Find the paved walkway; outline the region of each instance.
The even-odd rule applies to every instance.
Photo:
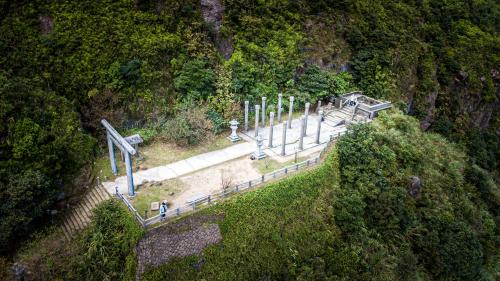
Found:
[[[212,166],[248,155],[255,151],[256,147],[255,143],[244,142],[223,149],[202,154],[194,156],[190,158],[162,166],[155,167],[150,169],[140,171],[133,173],[134,182],[135,186],[141,184],[145,181],[162,181],[178,177],[184,175]],[[126,176],[121,176],[112,181],[104,182],[103,184],[107,191],[114,195],[115,191],[115,186],[118,186],[119,191],[124,194],[127,194],[128,190]]]

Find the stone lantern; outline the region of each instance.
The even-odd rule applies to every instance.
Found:
[[[257,151],[253,153],[252,158],[255,159],[259,160],[265,158],[266,156],[266,155],[263,151],[263,144],[264,140],[261,134],[259,134],[256,139]]]
[[[240,140],[240,138],[237,134],[238,125],[239,125],[238,121],[234,119],[229,122],[230,126],[230,127],[232,131],[231,135],[228,137],[232,142],[236,142]]]

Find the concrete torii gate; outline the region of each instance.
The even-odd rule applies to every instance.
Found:
[[[112,171],[115,176],[118,172],[115,159],[114,144],[118,147],[125,156],[126,172],[127,176],[128,194],[130,196],[135,196],[134,184],[132,170],[132,166],[131,155],[134,155],[138,152],[108,123],[105,119],[101,119],[101,124],[106,128],[107,134],[107,140],[109,152],[109,156],[111,164]]]

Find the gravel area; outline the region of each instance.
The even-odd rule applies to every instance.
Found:
[[[137,281],[147,269],[157,267],[167,262],[174,257],[184,257],[201,253],[203,249],[210,245],[220,242],[222,238],[217,221],[223,218],[219,216],[193,215],[173,224],[169,224],[151,230],[143,237],[136,247],[136,251],[138,260],[137,273]]]

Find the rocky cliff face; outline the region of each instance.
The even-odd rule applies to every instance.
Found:
[[[210,26],[213,40],[214,44],[225,59],[229,59],[231,56],[234,50],[231,43],[231,36],[226,37],[221,34],[221,29],[223,21],[224,12],[224,8],[219,0],[200,0],[202,15],[205,22]]]

